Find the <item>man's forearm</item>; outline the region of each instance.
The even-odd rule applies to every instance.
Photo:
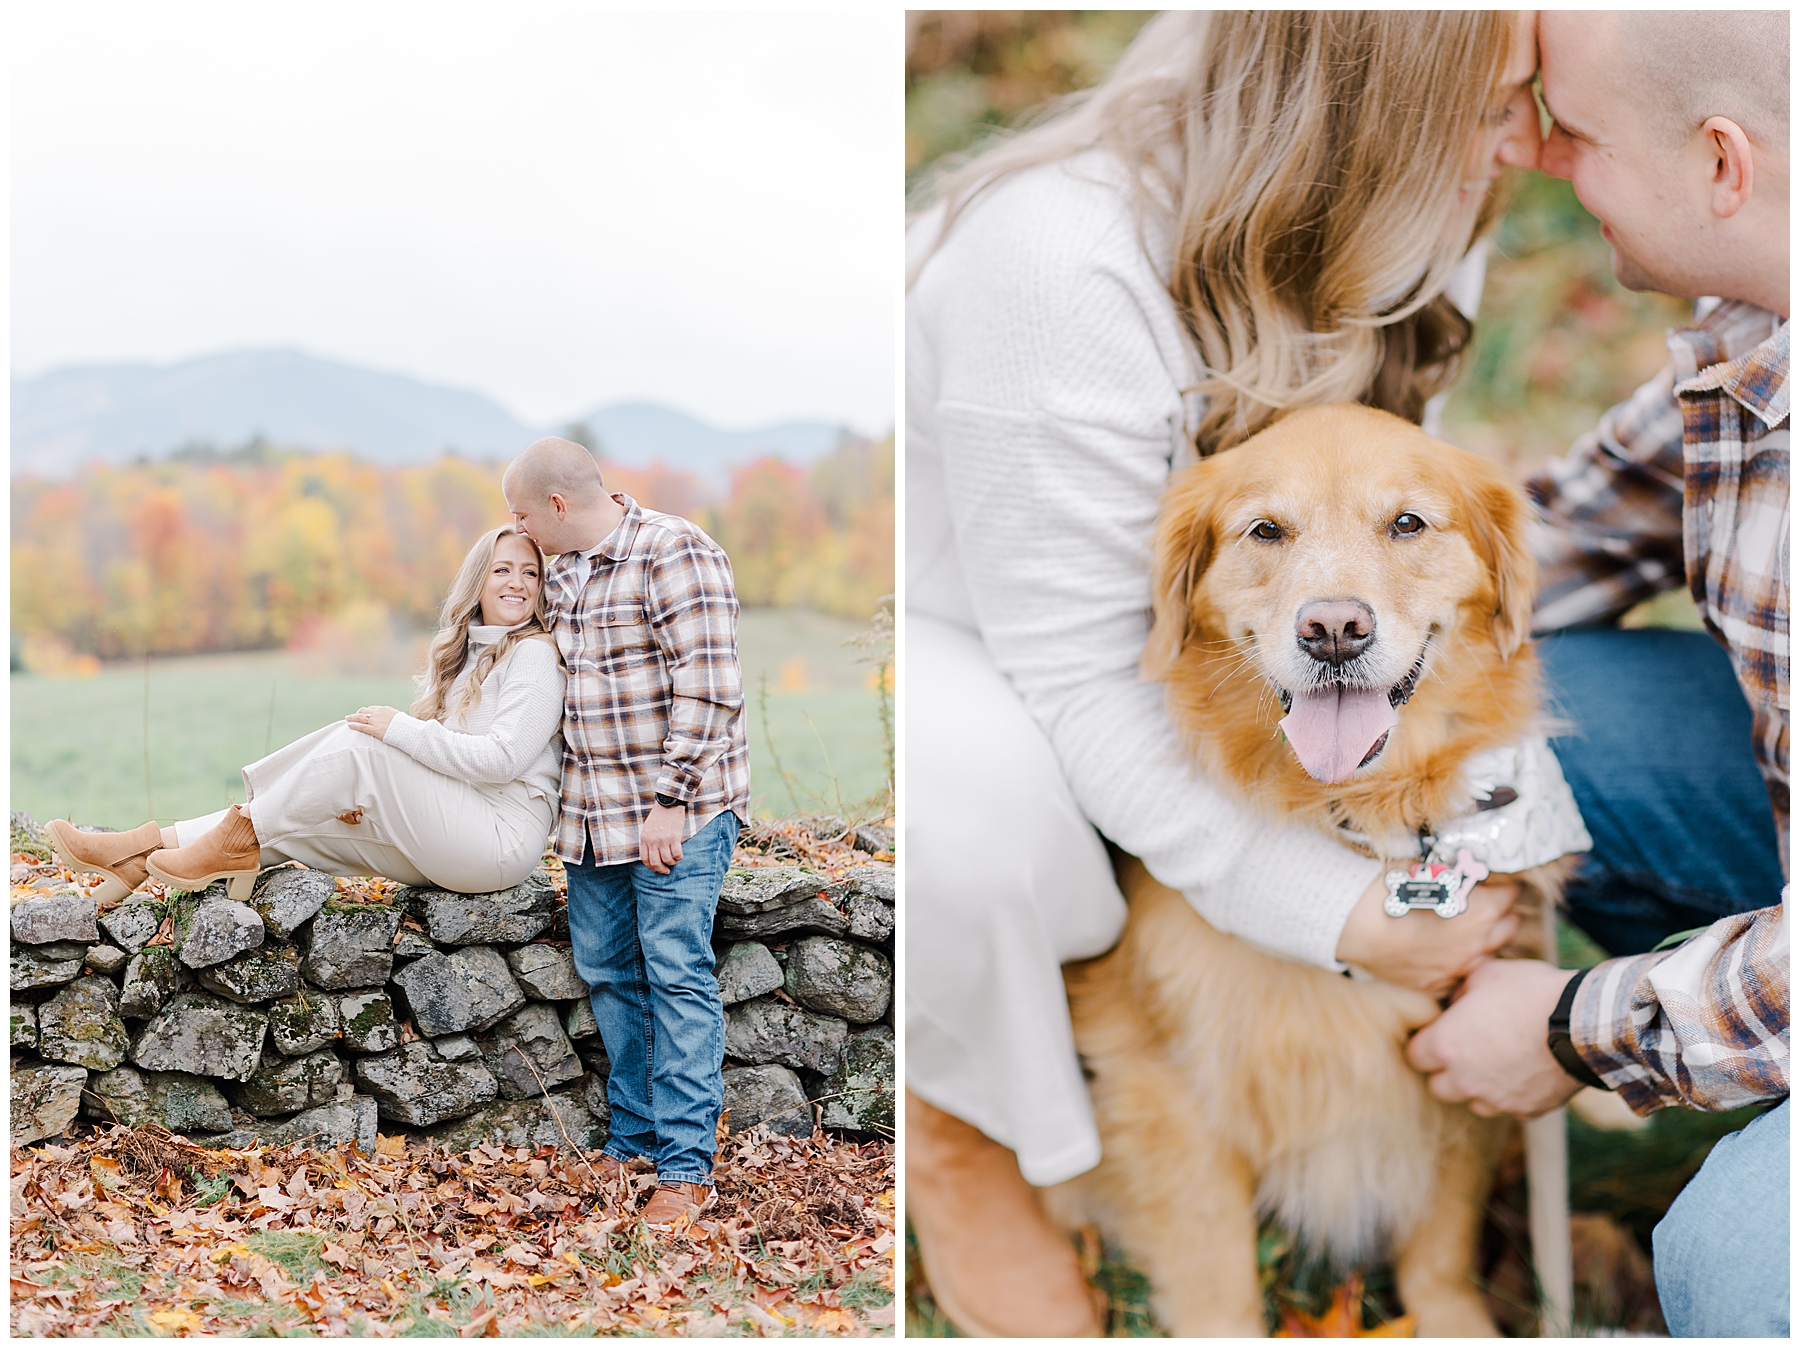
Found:
[[[1539,511],[1529,540],[1541,570],[1534,629],[1542,631],[1605,619],[1680,582],[1683,572],[1682,512],[1683,496],[1682,419],[1671,365],[1602,416],[1596,429],[1578,440],[1566,455],[1545,465],[1526,485]]]
[[[683,801],[692,799],[708,771],[733,743],[732,716],[741,713],[741,709],[720,708],[715,704],[703,704],[706,714],[682,716],[684,699],[678,697],[672,702],[669,734],[664,739],[664,752],[655,790]]]
[[[1787,1095],[1789,973],[1784,905],[1722,919],[1675,950],[1606,961],[1589,972],[1580,985],[1570,1015],[1570,1038],[1584,1062],[1640,1115],[1675,1104],[1715,1112]]]
[[[659,559],[650,576],[648,603],[652,626],[669,681],[669,717],[656,791],[686,801],[695,795],[705,774],[734,741],[734,722],[743,710],[742,674],[737,649],[737,605],[728,562],[721,552],[689,539],[676,551]]]

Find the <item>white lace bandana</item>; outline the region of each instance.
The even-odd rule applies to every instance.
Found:
[[[1541,734],[1470,758],[1464,765],[1456,816],[1432,822],[1433,856],[1449,861],[1464,847],[1494,874],[1509,874],[1540,866],[1564,855],[1589,851],[1593,845],[1572,793],[1546,740]],[[1412,860],[1420,857],[1419,835],[1397,831],[1379,838],[1340,829],[1337,836],[1366,847],[1384,860]],[[1477,810],[1475,802],[1501,798],[1508,789],[1515,794],[1507,803]]]

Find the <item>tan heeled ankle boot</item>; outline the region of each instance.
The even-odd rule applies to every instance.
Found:
[[[246,901],[251,896],[260,868],[260,845],[248,814],[234,804],[221,822],[192,843],[182,847],[152,851],[145,863],[150,874],[167,884],[188,891],[200,890],[217,880],[227,880],[229,898]]]
[[[1022,1177],[1013,1153],[968,1124],[906,1093],[907,1219],[912,1223],[931,1292],[939,1307],[964,1335],[982,1337],[1091,1337],[1103,1334],[1102,1299],[1087,1283],[1072,1245],[1046,1219],[1033,1188]]]
[[[50,847],[62,864],[77,872],[105,875],[109,879],[92,895],[103,905],[125,897],[145,882],[147,875],[145,860],[148,854],[162,846],[162,830],[153,820],[125,833],[102,833],[79,830],[66,820],[52,820],[45,828]]]

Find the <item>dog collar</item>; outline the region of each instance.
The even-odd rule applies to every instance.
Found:
[[[1564,855],[1589,851],[1594,846],[1555,756],[1541,735],[1471,757],[1463,766],[1464,810],[1450,819],[1412,834],[1399,832],[1379,838],[1340,827],[1335,835],[1366,856],[1403,863],[1389,874],[1389,911],[1400,917],[1415,907],[1429,907],[1447,917],[1463,910],[1471,883],[1465,886],[1464,854],[1486,874],[1510,874],[1541,866]],[[1452,888],[1461,892],[1465,903],[1451,910],[1450,894],[1438,892],[1451,870],[1457,872]],[[1405,895],[1406,906],[1394,912]]]

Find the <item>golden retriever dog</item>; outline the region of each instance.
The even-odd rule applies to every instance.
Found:
[[[1205,772],[1273,816],[1305,820],[1402,865],[1416,858],[1419,831],[1477,807],[1457,795],[1464,760],[1535,731],[1540,680],[1527,637],[1536,573],[1524,543],[1526,500],[1494,467],[1388,414],[1350,405],[1298,411],[1239,446],[1178,473],[1167,494],[1154,547],[1155,619],[1145,671],[1168,681],[1171,710]],[[1160,1320],[1175,1336],[1265,1334],[1255,1254],[1259,1214],[1274,1215],[1309,1244],[1349,1264],[1392,1255],[1401,1299],[1422,1337],[1497,1334],[1470,1276],[1496,1149],[1510,1125],[1437,1101],[1402,1055],[1409,1034],[1439,1014],[1429,995],[1272,957],[1210,927],[1186,901],[1128,858],[1119,867],[1130,915],[1120,944],[1103,957],[1065,968],[1078,1046],[1088,1071],[1104,1149],[1100,1167],[1050,1193],[1051,1212],[1070,1223],[1096,1221],[1150,1278]],[[1553,895],[1561,877],[1553,866],[1520,876],[1531,900]]]

